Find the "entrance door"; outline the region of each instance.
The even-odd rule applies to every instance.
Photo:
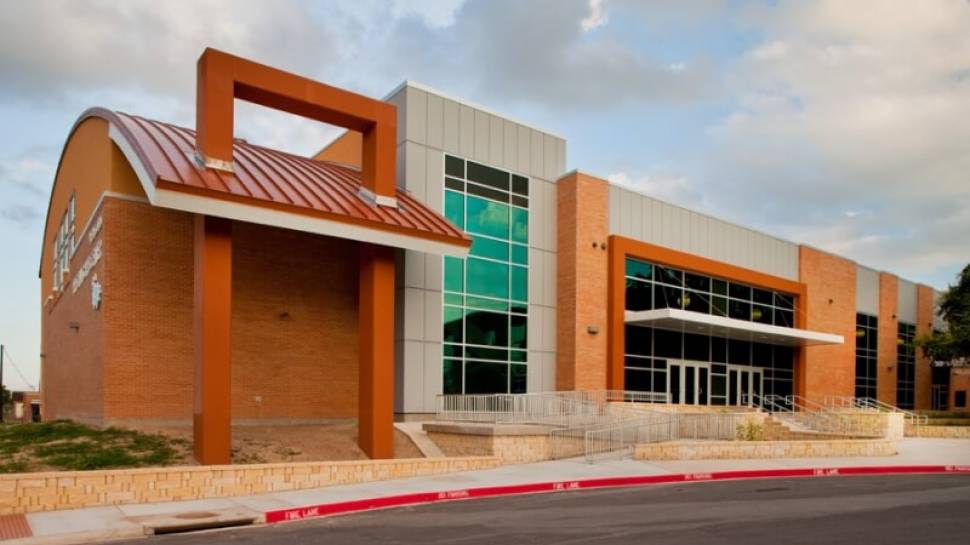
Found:
[[[761,368],[743,367],[729,367],[728,374],[728,404],[733,405],[750,405],[758,401],[762,395],[763,389],[763,372]]]
[[[700,404],[705,405],[709,403],[710,375],[708,364],[690,362],[686,361],[680,361],[668,364],[668,387],[671,403],[676,404],[687,404],[691,405]]]

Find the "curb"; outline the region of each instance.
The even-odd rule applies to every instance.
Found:
[[[267,511],[265,515],[266,524],[272,524],[398,507],[429,504],[470,499],[577,490],[646,486],[665,484],[729,480],[888,475],[932,474],[954,473],[970,474],[970,465],[903,465],[891,466],[823,467],[812,468],[722,471],[718,472],[631,476],[562,481],[556,481],[426,492],[372,498]]]

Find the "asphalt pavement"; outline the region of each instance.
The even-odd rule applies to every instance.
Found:
[[[401,508],[262,527],[161,536],[129,542],[133,545],[302,544],[492,544],[624,544],[656,543],[665,545],[710,543],[755,545],[842,544],[970,544],[970,475],[917,475],[897,476],[781,479],[705,482],[636,488],[563,492],[466,501]]]

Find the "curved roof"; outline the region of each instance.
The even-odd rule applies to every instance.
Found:
[[[401,189],[397,189],[398,207],[378,206],[361,191],[361,171],[350,166],[316,160],[236,140],[233,145],[233,172],[205,168],[196,158],[195,131],[167,123],[100,108],[91,108],[79,117],[78,124],[88,117],[99,117],[109,121],[111,137],[130,161],[144,186],[153,204],[221,216],[216,209],[194,210],[186,207],[158,202],[152,197],[160,192],[170,192],[265,208],[348,224],[392,234],[418,238],[457,247],[460,254],[470,246],[470,238],[442,216]],[[368,240],[393,246],[408,247],[389,240]],[[164,201],[182,203],[187,200],[174,198]]]

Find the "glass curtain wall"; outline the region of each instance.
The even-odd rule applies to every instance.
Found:
[[[527,380],[528,278],[528,204],[529,182],[526,178],[446,154],[445,172],[444,211],[449,220],[469,234],[473,241],[469,256],[465,259],[445,257],[443,279],[444,329],[443,394],[477,393],[521,393],[526,391]]]
[[[916,328],[914,324],[898,322],[897,349],[897,395],[896,406],[905,409],[914,409],[915,399],[915,346],[914,341]]]
[[[877,373],[878,321],[877,317],[857,312],[856,347],[856,364],[855,397],[877,399]]]
[[[761,369],[764,381],[763,394],[788,395],[793,394],[793,372],[794,350],[790,347],[647,327],[627,325],[625,329],[625,389],[666,393],[671,380],[668,374],[670,364],[683,360],[710,364],[710,405],[728,405],[730,370],[742,367]],[[636,311],[660,308],[676,308],[793,328],[795,314],[794,297],[789,294],[776,292],[628,258],[626,262],[626,309]]]

